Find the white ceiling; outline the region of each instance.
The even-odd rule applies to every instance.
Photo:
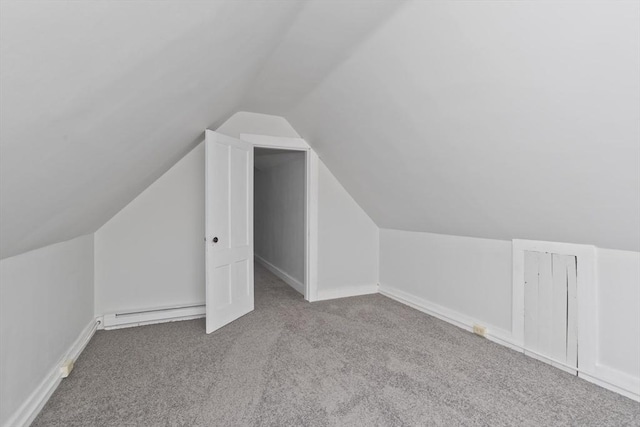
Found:
[[[590,244],[610,248],[640,251],[640,1],[543,2],[529,1],[498,1],[410,2],[388,19],[299,103],[284,113],[299,134],[312,145],[344,186],[380,227],[499,239],[517,238]]]
[[[0,86],[2,93],[0,109],[0,229],[2,258],[95,231],[202,139],[204,128],[216,128],[235,111],[267,61],[286,37],[302,10],[308,7],[326,11],[331,3],[331,10],[347,10],[356,4],[329,2],[324,9],[304,1],[176,1],[148,2],[6,1],[0,5]],[[313,60],[324,68],[355,42],[350,31],[344,29],[325,33],[327,45]],[[290,98],[299,98],[294,93],[310,89],[304,83],[289,91]],[[365,22],[358,25],[360,35],[367,28]],[[306,11],[303,18],[308,21],[314,19]],[[391,9],[386,3],[381,3],[383,10]]]
[[[504,239],[523,238],[590,243],[605,247],[640,250],[639,35],[638,2],[437,2],[285,0],[260,2],[254,1],[75,2],[69,1],[0,2],[0,222],[2,258],[96,230],[202,139],[203,129],[214,128],[239,109],[286,116],[376,222],[384,227]]]

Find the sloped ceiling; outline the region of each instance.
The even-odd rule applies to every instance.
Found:
[[[238,109],[286,116],[316,150],[345,187],[381,227],[503,239],[526,238],[594,244],[604,247],[640,250],[639,10],[637,2],[470,2],[314,1],[182,1],[142,2],[2,1],[0,13],[0,232],[2,258],[96,230],[201,140],[203,129],[216,127]]]
[[[2,92],[0,110],[0,229],[2,258],[95,231],[201,140],[204,128],[215,128],[234,113],[272,54],[286,37],[302,11],[316,3],[301,1],[90,1],[3,1],[0,12],[0,88]],[[324,32],[330,42],[315,59],[315,64],[331,64],[358,41],[351,30]],[[373,2],[368,20],[358,25],[360,36],[393,7]],[[310,90],[304,75],[296,85],[289,77],[289,83],[297,86],[288,95],[299,99],[293,92]],[[332,10],[348,12],[356,3],[329,2]],[[305,21],[313,21],[313,13],[304,12]]]
[[[640,251],[640,1],[543,2],[533,1],[489,1],[435,2],[417,1],[406,4],[375,30],[346,60],[336,67],[305,98],[283,113],[300,134],[313,146],[339,180],[380,227],[499,239],[517,238],[591,244],[608,248]]]

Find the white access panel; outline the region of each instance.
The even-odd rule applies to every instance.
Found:
[[[577,318],[577,265],[575,256],[532,251],[525,251],[524,256],[524,339],[525,353],[576,375],[578,366],[577,353],[578,349]]]

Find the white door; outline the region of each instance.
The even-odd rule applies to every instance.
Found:
[[[207,129],[205,142],[206,162],[205,204],[206,264],[206,332],[210,333],[253,310],[254,306],[253,230],[253,146],[248,143]]]
[[[524,327],[525,353],[576,375],[578,346],[577,337],[577,268],[575,256],[532,251],[525,251],[525,294],[525,304],[524,308],[525,320]]]

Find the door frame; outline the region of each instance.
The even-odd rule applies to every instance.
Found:
[[[241,133],[240,140],[253,144],[253,147],[276,149],[305,152],[305,284],[305,291],[304,298],[310,302],[317,301],[318,263],[318,203],[319,185],[318,180],[319,158],[303,138],[279,137]]]
[[[513,257],[512,306],[512,339],[514,343],[525,351],[532,352],[525,347],[524,338],[525,319],[524,314],[525,251],[545,252],[572,256],[576,256],[577,268],[577,316],[578,338],[578,373],[592,373],[596,371],[598,334],[598,314],[596,272],[595,268],[596,256],[596,248],[591,245],[587,245],[540,241],[513,239],[512,244]],[[561,361],[553,360],[543,355],[539,355],[557,365],[565,365]]]

